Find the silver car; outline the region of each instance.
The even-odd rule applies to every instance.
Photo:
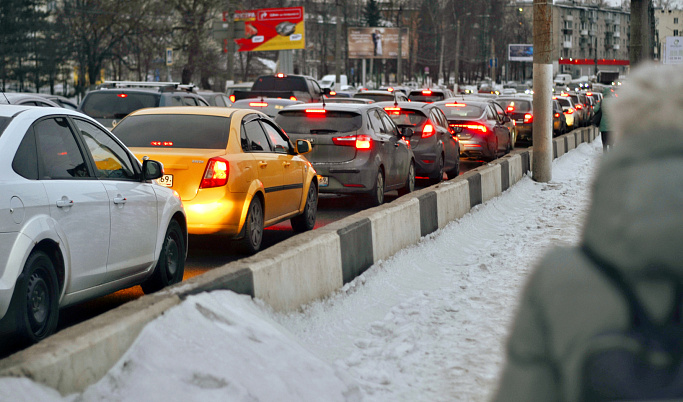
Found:
[[[83,114],[63,108],[4,105],[0,107],[0,333],[11,332],[31,344],[55,332],[60,308],[140,284],[145,292],[152,292],[182,280],[187,246],[186,218],[182,203],[173,190],[158,185],[154,180],[162,176],[163,168],[160,162],[146,160],[141,164],[125,146],[100,124]]]
[[[318,173],[319,193],[356,194],[368,195],[373,206],[383,204],[386,191],[398,190],[400,195],[413,191],[415,184],[415,157],[404,137],[411,137],[413,132],[410,127],[400,131],[383,109],[372,104],[328,104],[317,103],[290,106],[279,112],[275,120],[285,131],[293,141],[302,139],[309,140],[313,146],[313,151],[306,156]]]

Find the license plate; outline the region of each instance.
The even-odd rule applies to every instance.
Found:
[[[518,123],[522,123],[525,121],[522,119],[515,121]]]
[[[318,175],[317,177],[318,177],[319,186],[321,187],[325,187],[328,186],[328,177]]]
[[[161,178],[157,179],[158,183],[164,186],[168,187],[172,187],[173,183],[173,175],[167,174],[165,176],[164,174]]]

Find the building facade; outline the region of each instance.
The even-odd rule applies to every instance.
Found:
[[[666,40],[667,37],[674,36],[683,36],[683,10],[659,9],[655,9],[654,13],[655,21],[655,46],[654,53],[655,60],[662,60],[664,55]]]

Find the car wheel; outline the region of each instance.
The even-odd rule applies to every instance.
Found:
[[[19,338],[32,344],[46,338],[55,331],[58,320],[58,299],[59,295],[58,282],[52,261],[44,251],[36,250],[29,255],[23,270],[17,281],[12,303],[16,312],[17,326],[17,334]]]
[[[165,235],[161,251],[154,272],[151,277],[141,284],[143,292],[147,294],[158,291],[166,287],[182,281],[184,273],[185,255],[185,251],[184,236],[180,224],[174,220],[169,223],[169,225]]]
[[[377,174],[374,187],[370,195],[370,202],[372,206],[378,206],[384,203],[385,193],[385,187],[384,176],[382,170],[380,169]]]
[[[254,254],[260,250],[263,235],[264,215],[263,207],[259,198],[254,196],[249,206],[245,223],[242,230],[242,236],[239,240],[239,246],[242,251],[247,254]]]
[[[305,207],[303,213],[295,217],[290,220],[293,230],[298,233],[311,230],[315,227],[317,209],[318,193],[315,185],[311,182],[308,192]]]
[[[415,187],[415,169],[414,164],[411,160],[409,167],[408,173],[404,187],[398,190],[399,197],[400,196],[413,192]]]
[[[460,169],[459,167],[460,159],[458,154],[454,168],[446,172],[447,177],[449,180],[458,177],[460,173]]]
[[[437,161],[438,171],[432,176],[431,176],[429,181],[430,185],[436,184],[440,183],[443,179],[444,169],[444,159],[443,154],[439,154],[439,158]]]

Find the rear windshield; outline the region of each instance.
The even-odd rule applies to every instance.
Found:
[[[433,92],[428,95],[424,94],[420,91],[416,92],[411,92],[409,98],[411,101],[428,102],[428,103],[441,101],[445,99],[444,93],[439,93]]]
[[[275,120],[287,133],[318,134],[328,134],[340,132],[353,132],[359,130],[362,126],[362,118],[360,114],[356,112],[342,111],[332,111],[328,110],[324,113],[307,113],[301,109],[294,111],[281,111],[277,116]]]
[[[81,108],[84,113],[94,118],[109,119],[121,119],[136,110],[144,108],[159,107],[160,95],[151,93],[127,93],[117,92],[101,91],[90,93],[84,100]]]
[[[514,100],[504,99],[498,99],[498,101],[505,110],[509,112],[516,113],[523,113],[531,111],[531,102],[527,101]]]
[[[255,91],[260,90],[287,91],[296,91],[307,92],[309,91],[304,78],[300,77],[285,77],[279,78],[275,76],[265,76],[257,79],[252,86],[251,90]]]
[[[451,106],[447,105],[440,105],[439,107],[444,113],[448,119],[453,119],[465,117],[479,117],[484,113],[484,109],[482,107],[475,105],[471,105],[460,103],[455,103]]]
[[[376,102],[389,101],[394,101],[394,95],[389,93],[387,94],[370,94],[362,93],[363,92],[354,94],[354,98],[361,98],[368,99],[372,100]]]
[[[390,117],[394,122],[398,126],[420,126],[428,119],[423,113],[410,110],[402,110],[400,111],[387,111]]]
[[[7,117],[0,117],[0,137],[11,120],[11,118]]]
[[[566,99],[560,98],[557,99],[561,106],[566,107],[570,107],[572,106],[570,101]]]
[[[160,115],[146,115],[132,116],[121,121],[112,131],[127,147],[162,147],[185,148],[218,149],[226,149],[231,118],[215,116],[191,115],[186,114],[178,115],[164,114]]]

